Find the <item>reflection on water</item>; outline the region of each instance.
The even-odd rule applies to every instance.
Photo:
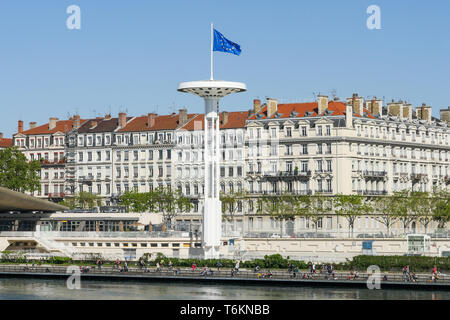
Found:
[[[399,299],[403,300],[416,299],[450,300],[450,292],[438,291],[386,290],[377,290],[342,288],[283,287],[279,286],[270,286],[266,287],[252,286],[194,284],[166,283],[111,282],[93,281],[82,281],[80,290],[71,290],[67,289],[65,280],[21,279],[10,278],[8,279],[0,279],[0,300],[33,299],[86,299],[90,300],[103,299],[115,299],[119,300],[130,299],[145,299],[149,300],[180,299],[194,300],[213,299],[231,300],[236,299],[250,300],[305,299],[311,300],[352,299]]]

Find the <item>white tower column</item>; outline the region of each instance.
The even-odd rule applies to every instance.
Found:
[[[178,91],[196,94],[205,100],[204,144],[205,178],[205,184],[204,205],[202,215],[202,243],[205,258],[218,258],[221,243],[222,215],[219,186],[220,172],[220,156],[219,139],[220,135],[219,128],[219,101],[221,97],[236,92],[246,91],[246,86],[242,83],[211,80],[207,81],[185,82],[179,85]]]

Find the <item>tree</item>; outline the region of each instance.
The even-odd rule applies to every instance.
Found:
[[[410,224],[417,218],[414,214],[414,210],[413,203],[410,198],[407,189],[402,191],[398,191],[393,193],[391,197],[391,210],[394,217],[400,221],[403,227],[404,233],[406,236],[406,231]]]
[[[145,212],[149,209],[148,201],[150,197],[150,193],[139,193],[133,189],[132,191],[128,191],[124,193],[124,194],[120,196],[121,204],[125,206],[126,206],[128,211],[137,212],[142,213],[140,212]]]
[[[263,208],[263,212],[269,215],[273,218],[280,221],[280,231],[281,237],[283,234],[283,226],[284,222],[289,220],[293,220],[297,214],[298,210],[298,198],[290,193],[287,192],[280,195],[276,195],[264,196],[262,199]]]
[[[85,191],[81,191],[78,195],[75,196],[75,203],[79,206],[84,209],[91,209],[97,205],[97,206],[101,205],[101,198],[97,195]]]
[[[319,193],[317,193],[313,196],[302,196],[300,199],[300,203],[305,205],[299,207],[299,215],[303,216],[310,220],[314,223],[315,233],[317,234],[319,224],[323,221],[323,217],[328,214],[332,211],[332,206],[330,198]]]
[[[349,227],[349,233],[351,230],[351,237],[353,237],[354,224],[357,218],[365,214],[370,213],[372,209],[366,202],[364,196],[358,195],[349,195],[337,194],[334,200],[336,214],[343,217],[347,220]]]
[[[39,173],[41,166],[39,161],[36,160],[32,161],[28,161],[23,153],[16,147],[11,147],[0,150],[0,186],[16,191],[23,192],[33,192],[41,189]]]
[[[390,237],[390,230],[397,220],[397,219],[391,212],[391,208],[393,204],[391,196],[381,196],[376,198],[371,202],[375,215],[375,219],[385,225],[387,230],[387,236]]]
[[[228,220],[232,220],[235,212],[237,211],[239,202],[240,202],[246,197],[247,193],[244,191],[239,191],[235,192],[232,192],[227,194],[221,192],[220,195],[220,200],[222,204],[222,208],[223,218]]]
[[[172,219],[180,213],[187,212],[191,210],[193,206],[189,198],[185,197],[180,190],[174,191],[170,188],[166,187],[160,187],[155,190],[155,199],[160,211],[162,212],[164,224],[166,224],[170,229],[171,225]]]
[[[445,228],[446,224],[450,221],[450,195],[447,191],[443,190],[444,191],[439,191],[435,192],[432,201],[432,219],[438,223],[438,228],[441,229]]]
[[[433,219],[432,208],[433,204],[433,200],[427,192],[411,192],[410,197],[410,201],[411,211],[415,213],[413,216],[417,217],[424,227],[426,234],[427,228],[429,224]]]

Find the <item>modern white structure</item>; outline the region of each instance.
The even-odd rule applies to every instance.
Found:
[[[246,91],[246,85],[243,83],[212,80],[205,81],[183,82],[178,86],[178,91],[195,94],[203,98],[205,102],[204,149],[205,175],[205,187],[204,202],[202,218],[202,242],[205,258],[217,258],[219,255],[219,250],[221,242],[222,214],[221,204],[219,196],[219,174],[220,170],[219,133],[219,99],[227,95],[233,93]]]

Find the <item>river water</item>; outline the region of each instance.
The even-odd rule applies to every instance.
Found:
[[[88,300],[109,299],[118,300],[137,299],[156,300],[175,299],[198,300],[216,299],[231,300],[287,300],[294,299],[305,300],[364,299],[431,300],[450,300],[450,292],[441,291],[379,290],[344,288],[326,288],[267,286],[263,287],[246,285],[242,286],[214,284],[208,285],[201,283],[193,285],[192,283],[183,284],[177,283],[155,283],[91,281],[85,280],[81,282],[81,289],[68,290],[65,280],[57,280],[9,278],[0,278],[0,300],[20,300],[24,299],[31,300],[42,299],[61,300],[76,300],[81,299]]]

